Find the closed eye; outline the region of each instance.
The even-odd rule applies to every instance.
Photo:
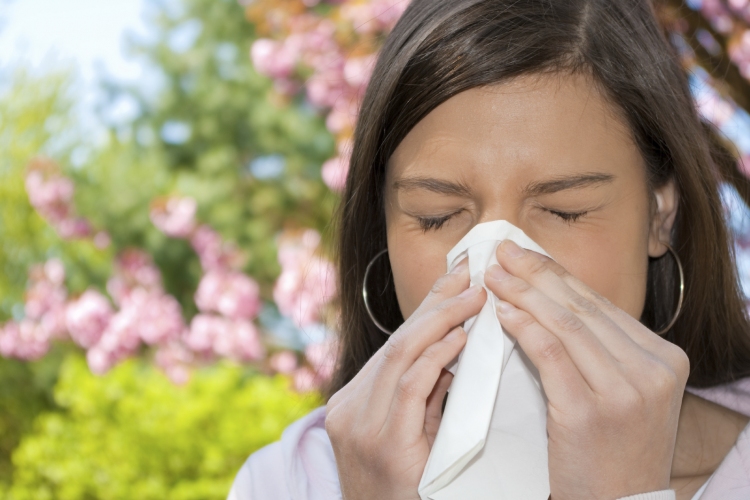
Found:
[[[437,230],[441,228],[448,220],[459,212],[458,212],[444,216],[432,217],[416,217],[420,227],[425,233],[430,230]]]
[[[564,221],[570,223],[576,222],[580,218],[586,215],[589,211],[577,212],[565,212],[547,209],[548,212],[558,217]]]

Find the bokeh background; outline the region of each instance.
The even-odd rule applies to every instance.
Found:
[[[320,392],[336,364],[336,270],[332,263],[335,209],[347,172],[352,133],[358,107],[382,41],[407,6],[405,0],[0,0],[0,499],[222,499],[248,454],[277,439],[285,426],[323,402]],[[696,105],[703,118],[715,125],[750,174],[750,2],[746,0],[664,0],[655,6],[665,30],[689,72]],[[745,290],[750,290],[750,222],[744,197],[725,186],[726,215],[734,232],[738,265]]]

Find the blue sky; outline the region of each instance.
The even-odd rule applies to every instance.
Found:
[[[127,56],[125,36],[148,37],[144,14],[152,0],[0,0],[0,70],[4,71],[21,66],[41,73],[60,68],[73,68],[76,79],[75,89],[80,115],[80,123],[84,129],[96,130],[99,125],[93,111],[98,97],[96,83],[101,75],[121,81],[142,83],[150,80],[147,65]],[[126,105],[113,110],[113,119],[125,119],[134,110]]]
[[[148,0],[0,0],[0,68],[20,63],[38,68],[59,64],[74,63],[79,67],[82,77],[90,83],[95,77],[97,65],[103,68],[111,75],[125,80],[136,80],[142,76],[143,68],[136,62],[128,60],[123,50],[123,36],[128,32],[142,36],[147,33],[143,20],[143,12]]]

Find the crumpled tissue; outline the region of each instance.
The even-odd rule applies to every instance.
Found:
[[[479,314],[466,321],[467,342],[457,361],[450,369],[454,375],[442,420],[419,485],[419,493],[422,500],[490,499],[495,500],[546,500],[550,493],[548,468],[546,423],[547,403],[537,370],[499,323],[496,312],[497,298],[487,289],[487,300]],[[549,255],[520,229],[505,221],[494,221],[476,225],[447,255],[448,272],[468,255],[471,284],[484,286],[484,271],[496,262],[496,248],[503,240],[510,239],[522,247]]]

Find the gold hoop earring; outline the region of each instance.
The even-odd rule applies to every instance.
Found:
[[[669,244],[663,243],[674,258],[678,269],[680,282],[679,287],[679,296],[677,306],[674,314],[671,320],[666,327],[655,333],[661,336],[671,329],[680,315],[683,303],[685,285],[683,268],[679,257],[674,249]]]
[[[371,320],[380,331],[389,336],[392,335],[393,332],[384,327],[375,317],[370,307],[368,300],[367,281],[371,268],[377,259],[388,252],[388,250],[384,249],[374,256],[368,264],[365,271],[364,280],[363,278],[362,295],[366,310]]]

